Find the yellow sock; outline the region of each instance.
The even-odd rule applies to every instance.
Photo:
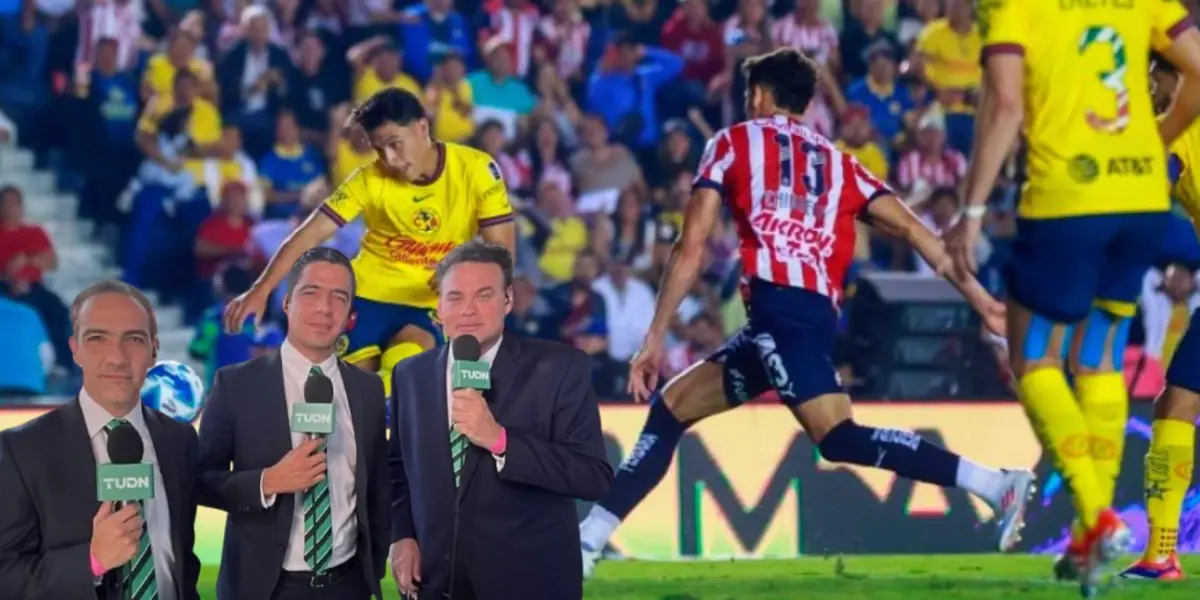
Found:
[[[424,348],[418,344],[413,342],[402,342],[385,350],[380,359],[380,368],[379,373],[384,383],[385,395],[390,396],[391,388],[391,375],[395,366],[404,359],[423,352]]]
[[[1072,492],[1077,514],[1086,529],[1094,526],[1098,515],[1105,507],[1090,453],[1090,436],[1087,424],[1062,371],[1052,367],[1037,369],[1021,377],[1017,383],[1020,399],[1046,451],[1050,453]]]
[[[1164,419],[1154,421],[1151,443],[1145,459],[1144,481],[1147,513],[1150,527],[1150,534],[1144,556],[1146,560],[1158,561],[1165,558],[1175,551],[1183,501],[1190,485],[1195,441],[1195,425],[1179,420]]]
[[[1096,471],[1103,505],[1111,507],[1123,456],[1125,433],[1128,416],[1128,396],[1123,375],[1111,372],[1078,376],[1075,380],[1075,386],[1081,410],[1091,436],[1090,445],[1090,455]]]

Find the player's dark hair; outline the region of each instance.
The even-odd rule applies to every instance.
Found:
[[[743,66],[747,89],[757,87],[771,92],[777,106],[794,114],[803,114],[814,96],[816,85],[816,65],[794,48],[787,47],[747,59]]]
[[[307,267],[314,263],[324,263],[342,266],[350,273],[351,287],[350,291],[352,298],[356,292],[356,281],[350,259],[344,254],[336,249],[322,246],[318,246],[305,251],[294,264],[289,272],[286,290],[285,303],[289,301],[293,292]]]
[[[439,290],[444,279],[452,268],[462,263],[473,263],[492,264],[497,266],[502,270],[505,290],[512,286],[513,278],[513,258],[510,252],[502,245],[478,239],[473,239],[458,246],[449,252],[438,264],[435,271],[435,282]]]
[[[386,88],[373,95],[354,109],[350,116],[350,123],[361,125],[367,133],[377,129],[385,123],[393,123],[400,126],[407,126],[427,116],[420,100],[410,92],[394,88]]]

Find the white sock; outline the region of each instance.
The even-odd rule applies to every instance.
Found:
[[[588,515],[580,525],[581,544],[589,550],[599,551],[603,549],[612,533],[621,523],[620,519],[602,507],[598,504],[594,504]]]
[[[960,458],[956,476],[956,487],[963,489],[985,500],[993,507],[998,507],[1005,491],[1006,479],[1004,473],[998,470],[976,464],[965,458]]]

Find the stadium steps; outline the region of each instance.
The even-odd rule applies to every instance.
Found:
[[[107,248],[93,241],[93,223],[77,218],[78,199],[75,195],[62,193],[57,190],[53,172],[35,170],[33,152],[10,144],[0,145],[0,185],[16,185],[25,195],[26,219],[44,227],[54,243],[59,259],[59,269],[46,277],[46,285],[68,303],[88,285],[102,278],[120,278],[121,272]],[[182,311],[178,306],[162,306],[155,294],[149,293],[150,299],[154,303],[160,331],[160,359],[187,362],[197,366],[187,355],[187,347],[192,335],[192,330],[183,326]]]

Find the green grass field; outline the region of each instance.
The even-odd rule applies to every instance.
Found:
[[[845,600],[941,600],[1017,598],[1024,600],[1078,598],[1077,585],[1051,581],[1048,556],[1000,555],[937,556],[856,556],[783,560],[702,562],[652,562],[624,561],[603,563],[585,587],[585,598],[599,600],[771,600],[823,598]],[[1200,581],[1169,584],[1118,581],[1100,597],[1113,599],[1194,600],[1200,595]],[[213,591],[216,567],[206,569],[201,580],[201,595],[207,599],[215,598]],[[1200,555],[1184,558],[1185,571],[1200,575]],[[399,598],[389,580],[384,581],[388,599]]]

